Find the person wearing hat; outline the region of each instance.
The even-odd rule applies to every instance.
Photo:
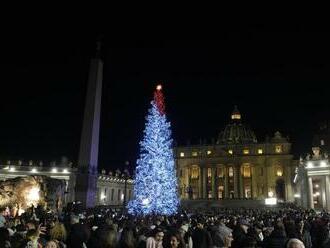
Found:
[[[201,218],[197,218],[197,225],[192,235],[193,245],[194,248],[211,248],[212,246],[212,239],[210,233],[204,228],[205,222],[205,220],[204,219],[200,217]]]
[[[248,237],[247,235],[248,229],[250,225],[248,221],[247,220],[243,218],[239,218],[233,232],[233,240],[234,238],[232,245],[233,248],[238,248],[243,247],[244,244]]]

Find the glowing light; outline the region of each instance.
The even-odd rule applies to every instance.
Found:
[[[37,171],[36,167],[35,169],[34,167],[31,171],[32,173],[36,173]]]
[[[181,152],[180,155],[180,157],[184,157],[185,156],[184,152]]]
[[[265,205],[276,205],[277,203],[277,198],[266,198],[265,201]]]
[[[263,150],[262,149],[258,149],[258,154],[263,154]]]
[[[121,196],[121,200],[124,200],[124,194],[122,192]]]
[[[232,155],[233,154],[233,150],[228,150],[228,153]]]
[[[314,167],[312,162],[308,162],[307,164],[307,168],[313,168]]]
[[[315,188],[319,188],[319,185],[317,184],[316,183]]]
[[[106,197],[104,193],[101,193],[100,198],[102,200],[104,200]]]
[[[298,176],[296,173],[293,181],[295,183],[296,183]]]
[[[7,166],[2,169],[7,170],[9,169],[9,166]]]
[[[156,89],[159,91],[162,90],[162,85],[158,84],[160,85],[157,85]]]
[[[249,150],[248,149],[244,149],[243,152],[243,154],[249,154]]]
[[[275,194],[271,191],[270,192],[269,190],[268,195],[271,199],[274,195]]]
[[[28,206],[32,204],[35,205],[37,204],[40,198],[39,191],[40,193],[40,188],[38,187],[32,187],[27,193],[26,197],[27,203]]]
[[[294,194],[294,198],[300,198],[300,194]]]
[[[146,204],[147,206],[150,202],[148,198],[142,200],[142,205],[146,206]]]
[[[69,173],[68,169],[63,169],[63,173]]]
[[[213,152],[209,150],[208,150],[207,153],[207,155],[209,155]]]
[[[327,163],[325,161],[321,161],[320,166],[322,167],[326,167],[327,165]]]
[[[15,172],[16,171],[15,167],[10,167],[9,170],[11,172]]]
[[[54,168],[50,171],[53,173],[57,173],[58,172],[56,168]]]

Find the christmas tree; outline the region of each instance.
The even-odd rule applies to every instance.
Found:
[[[151,107],[146,118],[146,126],[144,132],[144,137],[140,144],[140,156],[137,161],[136,174],[134,188],[134,199],[128,205],[128,213],[136,215],[171,215],[176,213],[179,202],[177,192],[177,183],[172,146],[170,124],[166,119],[164,99],[161,85],[158,85],[154,94],[154,98],[151,102]]]

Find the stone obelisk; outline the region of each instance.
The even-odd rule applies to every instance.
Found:
[[[78,165],[78,171],[76,180],[75,193],[76,201],[80,201],[85,208],[95,207],[97,188],[96,190],[98,172],[97,170],[98,164],[99,130],[100,126],[101,102],[102,90],[103,68],[103,62],[100,55],[101,46],[101,42],[98,40],[96,55],[92,58],[89,71],[84,117],[80,145]]]

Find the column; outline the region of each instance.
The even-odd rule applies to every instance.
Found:
[[[326,176],[323,176],[321,179],[321,183],[322,187],[320,187],[322,202],[322,206],[325,210],[327,208],[326,193]]]
[[[229,198],[228,182],[228,169],[226,166],[224,169],[224,188],[225,198]]]
[[[240,166],[238,167],[239,183],[239,196],[240,198],[244,198],[244,194],[243,183],[242,166]]]
[[[217,190],[215,176],[216,172],[216,168],[213,166],[212,165],[211,171],[212,175],[211,173],[212,177],[211,178],[212,194],[212,198],[215,199],[216,199],[216,188]]]
[[[309,200],[309,206],[310,208],[314,208],[313,193],[313,189],[312,178],[310,177],[308,177],[308,184]]]
[[[202,186],[203,190],[203,198],[206,199],[207,199],[208,192],[207,191],[207,168],[205,167],[203,167],[203,188]]]
[[[203,170],[200,166],[199,169],[199,187],[198,198],[202,198],[203,196],[203,192],[202,194],[203,190],[203,185],[202,181],[203,175]]]
[[[326,189],[325,187],[326,203],[326,207],[327,211],[330,211],[330,177],[328,174],[325,179]]]
[[[234,176],[234,198],[238,198],[239,196],[239,185],[237,184],[239,184],[238,180],[239,182],[238,177],[238,168],[237,166],[233,166]]]
[[[251,165],[251,199],[254,199],[255,195],[256,195],[254,191],[256,189],[255,184],[256,183],[254,177],[255,167]]]

